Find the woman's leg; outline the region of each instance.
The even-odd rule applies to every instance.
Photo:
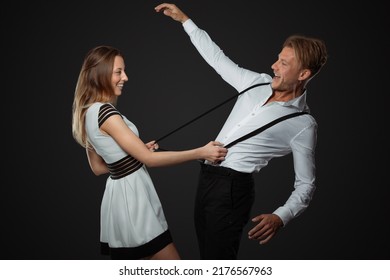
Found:
[[[148,259],[153,260],[179,260],[181,259],[177,250],[174,244],[172,242],[155,254],[149,257],[151,258]]]

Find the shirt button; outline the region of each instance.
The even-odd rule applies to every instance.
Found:
[[[255,113],[250,114],[253,116],[255,116]]]

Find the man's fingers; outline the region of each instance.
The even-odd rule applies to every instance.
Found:
[[[160,4],[155,7],[155,10],[158,12],[163,11],[167,9],[171,8],[172,5],[165,3],[161,4]]]

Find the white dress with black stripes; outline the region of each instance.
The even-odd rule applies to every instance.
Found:
[[[100,125],[112,115],[119,114],[128,126],[135,134],[139,135],[137,127],[124,116],[120,114],[114,106],[108,103],[94,103],[87,111],[85,123],[88,139],[98,154],[102,157],[109,167],[110,175],[107,179],[106,186],[101,205],[101,233],[100,238],[103,254],[110,254],[113,259],[137,259],[146,257],[160,250],[172,241],[161,203],[150,176],[145,166],[129,155],[109,136],[101,132]]]

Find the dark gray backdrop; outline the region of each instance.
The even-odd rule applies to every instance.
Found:
[[[138,1],[81,1],[77,3],[50,1],[36,1],[24,4],[12,2],[1,10],[3,68],[2,77],[4,158],[2,171],[1,220],[1,259],[105,259],[99,253],[99,210],[106,177],[95,177],[89,169],[84,151],[73,139],[71,133],[71,109],[75,85],[84,55],[92,47],[102,44],[114,45],[124,52],[129,79],[118,105],[119,110],[136,124],[144,141],[158,138],[236,93],[203,60],[192,45],[180,24],[154,11],[159,1]],[[245,259],[389,259],[388,186],[385,168],[389,153],[386,131],[385,101],[387,97],[388,55],[389,46],[385,28],[389,20],[384,17],[384,7],[373,3],[366,6],[362,0],[349,7],[340,7],[327,2],[307,1],[272,2],[243,0],[238,2],[197,0],[199,1],[175,1],[199,26],[207,31],[233,61],[255,71],[272,73],[270,66],[276,59],[285,38],[294,32],[323,38],[328,46],[329,60],[322,72],[309,85],[308,103],[319,124],[317,154],[317,190],[310,206],[300,217],[294,220],[267,245],[261,246],[245,238],[246,227],[239,257]],[[179,166],[149,169],[161,199],[176,245],[184,259],[197,259],[198,255],[192,217],[194,197],[199,167],[197,162],[190,162]],[[292,157],[272,160],[256,177],[256,201],[253,214],[272,211],[285,201],[292,190],[293,178]],[[169,149],[185,149],[200,146],[214,139],[234,103],[230,103],[161,142],[161,146]]]

